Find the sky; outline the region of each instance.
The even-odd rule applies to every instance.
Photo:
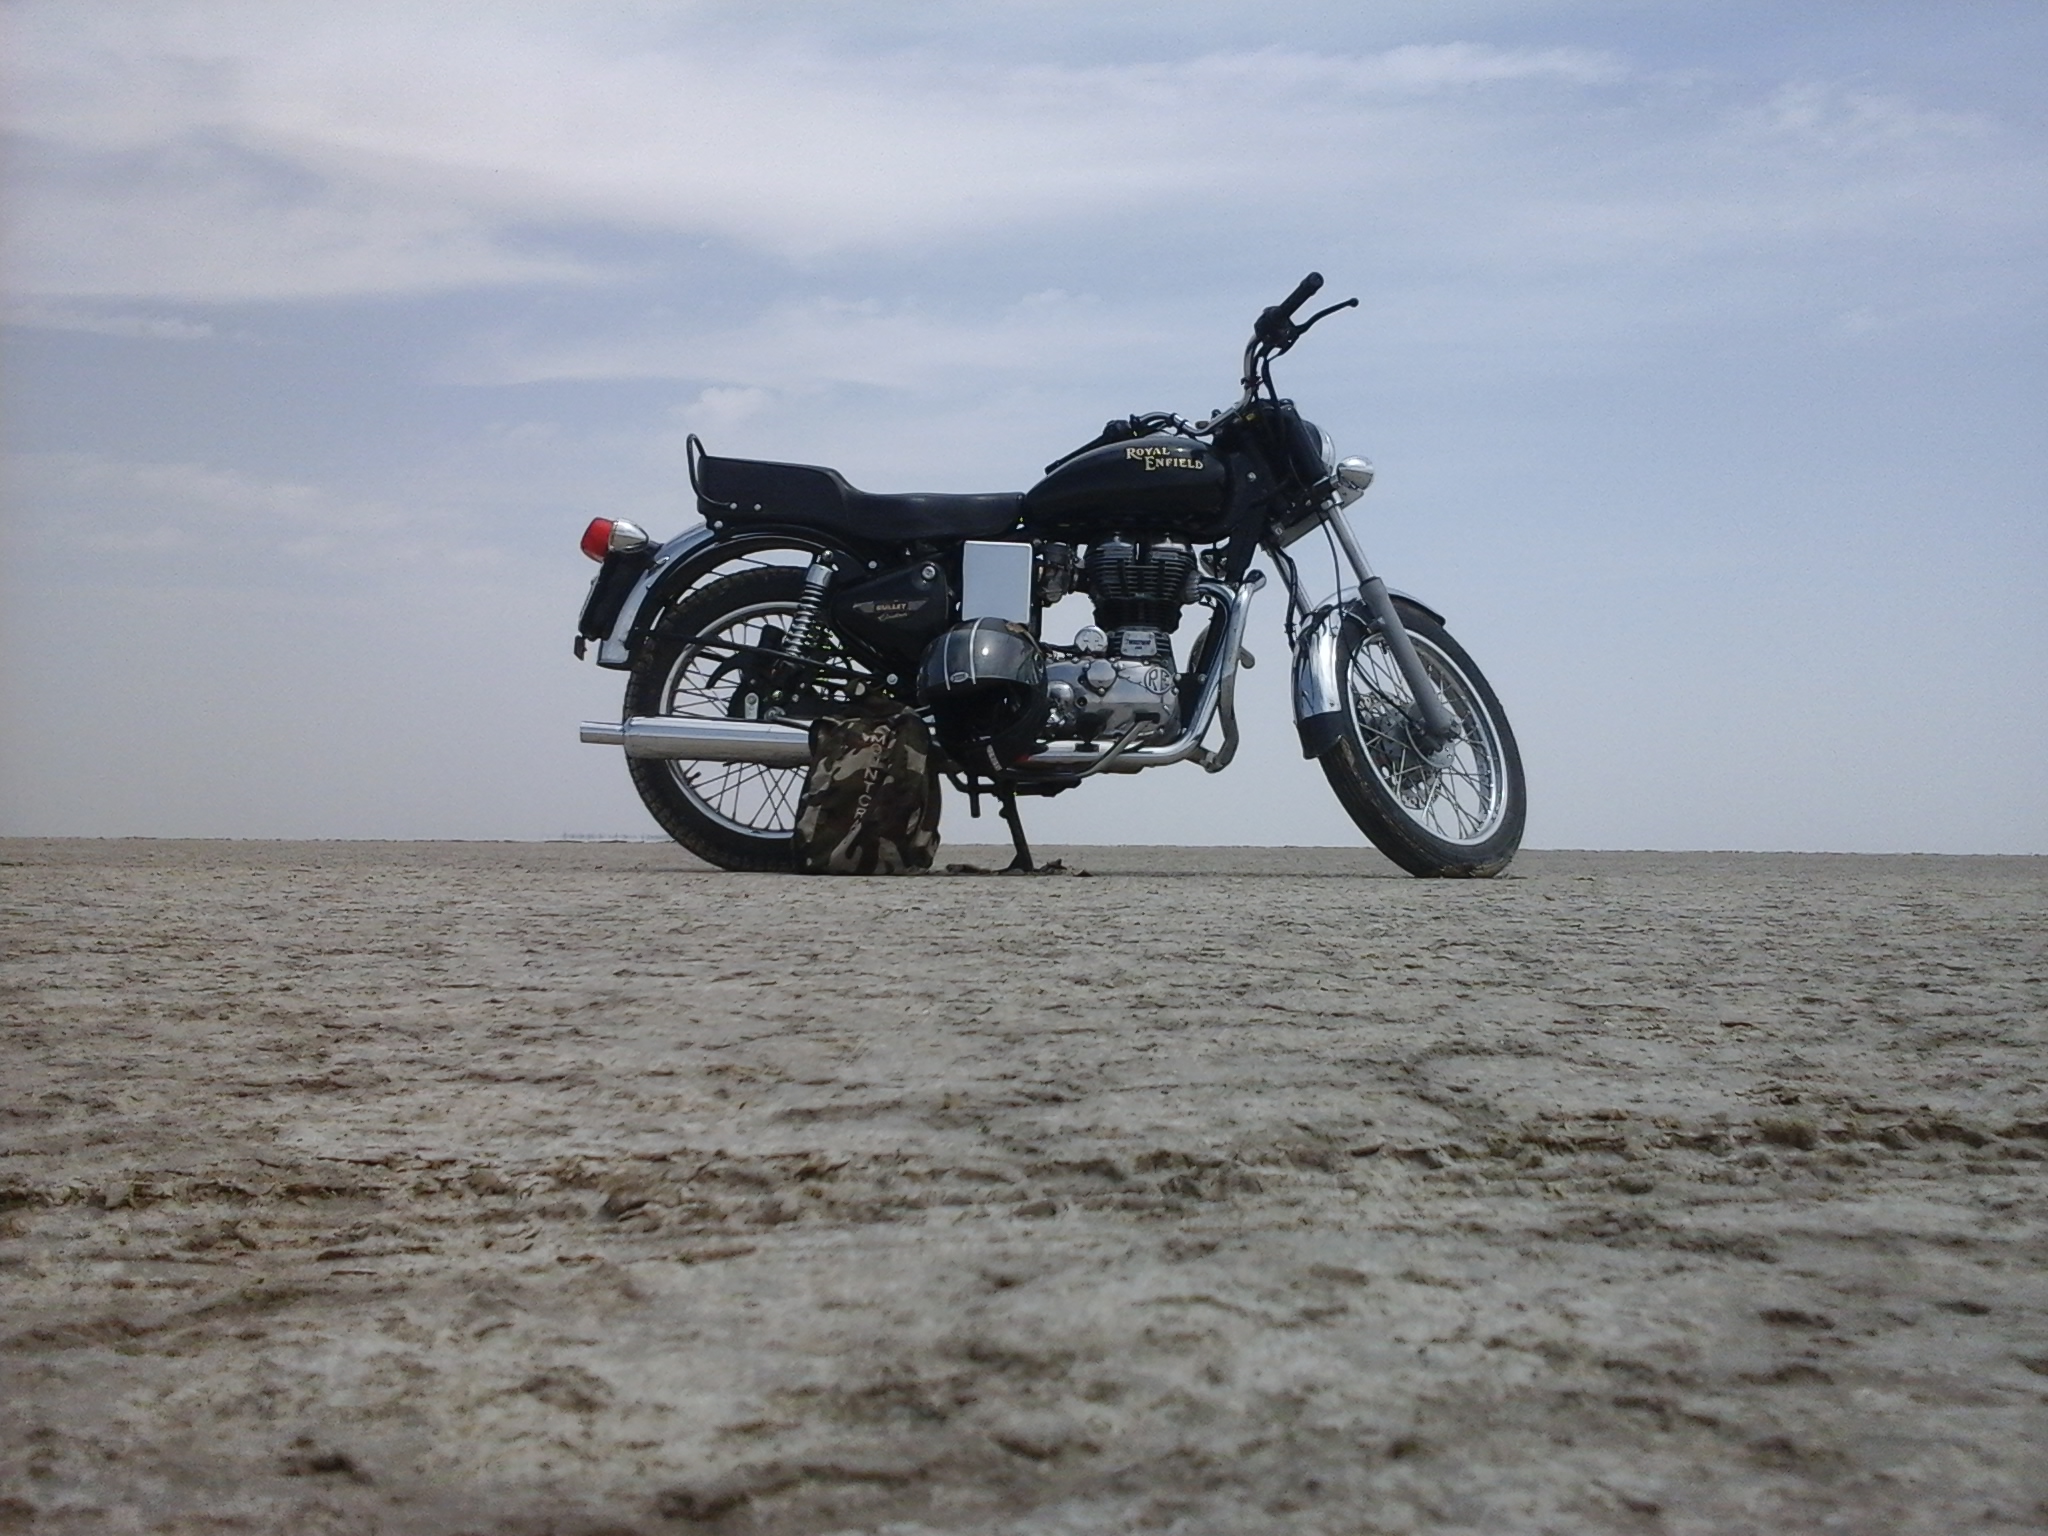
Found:
[[[575,542],[591,516],[629,517],[664,538],[694,523],[683,448],[833,465],[867,490],[1016,491],[1114,415],[1225,404],[1250,320],[1313,268],[1358,300],[1278,366],[1283,391],[1380,475],[1351,518],[1381,574],[1443,612],[1505,701],[1528,765],[1528,847],[2048,853],[2048,10],[2033,2],[1482,0],[915,3],[5,0],[0,229],[0,835],[490,838],[653,833],[615,750],[578,744],[578,720],[617,715],[621,676],[572,659],[569,643],[591,571]],[[1293,737],[1277,588],[1266,594],[1238,695],[1247,745],[1225,774],[1169,767],[1026,807],[1039,842],[1354,844],[1360,839]],[[953,801],[949,841],[1002,841]]]

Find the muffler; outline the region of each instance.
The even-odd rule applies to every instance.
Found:
[[[778,767],[806,767],[811,761],[808,726],[714,717],[634,717],[618,722],[585,721],[579,727],[582,743],[621,746],[629,757],[748,763]]]

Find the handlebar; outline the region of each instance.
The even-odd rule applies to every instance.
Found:
[[[1280,304],[1268,308],[1262,312],[1254,326],[1254,335],[1259,340],[1277,343],[1289,339],[1294,313],[1324,286],[1324,278],[1320,273],[1310,272]]]
[[[1240,405],[1248,405],[1257,394],[1262,376],[1270,389],[1270,364],[1273,358],[1285,353],[1316,323],[1339,310],[1355,307],[1359,300],[1353,298],[1328,307],[1297,323],[1293,314],[1323,287],[1324,279],[1320,273],[1310,272],[1281,303],[1263,310],[1254,325],[1251,341],[1246,348],[1243,371],[1244,394]]]
[[[1282,313],[1289,318],[1304,303],[1324,286],[1324,278],[1319,272],[1310,272],[1297,286],[1290,295],[1277,306]]]

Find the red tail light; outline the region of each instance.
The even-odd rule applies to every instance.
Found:
[[[598,518],[591,521],[583,533],[579,546],[586,556],[594,561],[602,562],[609,552],[613,520]]]

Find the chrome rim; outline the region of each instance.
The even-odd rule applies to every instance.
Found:
[[[1457,737],[1432,753],[1421,753],[1414,740],[1413,694],[1380,634],[1368,635],[1353,651],[1347,675],[1347,697],[1369,769],[1396,805],[1415,825],[1441,841],[1462,846],[1481,845],[1500,830],[1508,810],[1507,772],[1499,737],[1470,680],[1445,653],[1411,630],[1410,636],[1424,669],[1440,693],[1457,726]]]
[[[702,814],[732,832],[766,839],[785,838],[793,832],[805,770],[736,762],[672,761],[666,765],[678,788]],[[722,649],[693,644],[682,650],[664,682],[658,712],[670,716],[732,718],[738,685],[730,656]],[[762,645],[772,629],[786,634],[797,610],[793,601],[760,603],[736,609],[702,632],[704,639],[735,645]]]

